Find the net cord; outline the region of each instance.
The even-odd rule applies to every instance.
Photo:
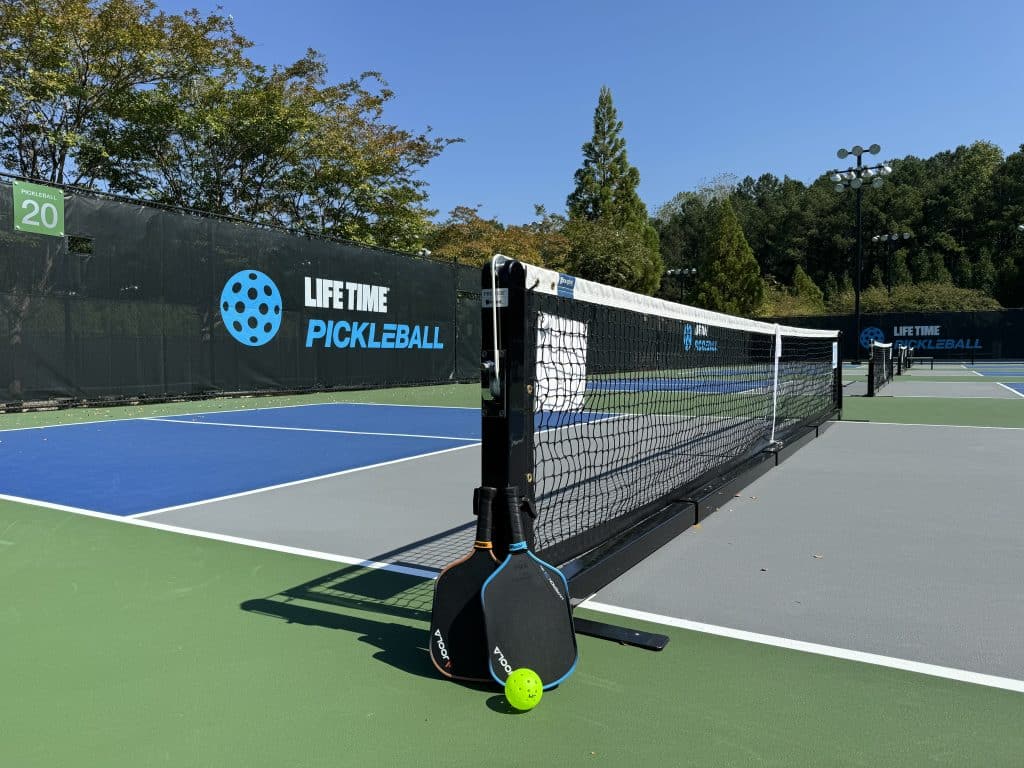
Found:
[[[569,281],[566,296],[575,300],[688,322],[703,324],[764,335],[774,335],[776,326],[767,322],[754,320],[672,302],[579,278],[564,275],[555,271],[525,263],[527,290],[552,295],[560,295],[560,285],[566,277]],[[837,332],[833,330],[814,329],[780,326],[783,335],[804,338],[834,338]]]

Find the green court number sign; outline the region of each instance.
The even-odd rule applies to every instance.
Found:
[[[13,185],[14,227],[17,231],[64,237],[64,198],[61,190],[50,187],[15,180]]]

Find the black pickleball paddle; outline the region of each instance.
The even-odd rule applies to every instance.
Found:
[[[558,569],[540,559],[529,550],[525,535],[522,514],[533,514],[529,503],[522,501],[517,488],[511,487],[504,490],[504,505],[510,521],[511,541],[508,555],[495,572],[486,580],[481,591],[490,674],[502,686],[514,670],[526,667],[537,673],[545,690],[557,686],[574,671],[578,656],[567,581]]]
[[[469,553],[447,565],[438,576],[435,584],[430,631],[430,658],[442,675],[455,679],[469,681],[487,681],[491,680],[488,662],[487,644],[481,602],[481,590],[484,583],[499,565],[493,553],[491,540],[492,508],[496,493],[495,488],[481,487],[474,491],[474,507],[477,518],[476,542]]]

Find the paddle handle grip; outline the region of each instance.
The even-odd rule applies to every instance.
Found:
[[[476,541],[478,545],[485,543],[489,544],[492,540],[492,532],[493,504],[498,492],[494,487],[481,486],[474,490],[474,511],[477,517]]]
[[[510,527],[511,544],[520,544],[526,542],[526,537],[522,518],[521,499],[518,488],[514,486],[509,486],[504,489],[506,507],[509,519]]]

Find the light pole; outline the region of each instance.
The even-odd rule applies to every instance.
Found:
[[[665,275],[680,277],[680,300],[681,302],[685,301],[685,278],[697,275],[697,270],[694,266],[693,268],[689,268],[669,269],[665,271]]]
[[[876,243],[881,242],[888,242],[889,245],[887,253],[886,264],[886,282],[888,294],[891,294],[892,286],[892,262],[896,244],[900,240],[908,240],[912,237],[912,233],[908,232],[901,233],[890,233],[872,236],[872,242]]]
[[[860,302],[863,254],[862,225],[862,212],[861,201],[864,183],[869,183],[876,188],[882,185],[882,176],[890,174],[892,169],[887,165],[863,166],[862,156],[865,152],[877,155],[881,149],[879,144],[873,144],[867,149],[855,144],[850,150],[842,148],[837,151],[837,158],[845,159],[850,155],[856,156],[856,164],[842,171],[834,170],[830,176],[837,192],[842,193],[848,188],[856,192],[856,213],[857,247],[855,287],[855,316],[856,320],[855,351],[855,362],[860,363],[860,347],[861,321]]]

